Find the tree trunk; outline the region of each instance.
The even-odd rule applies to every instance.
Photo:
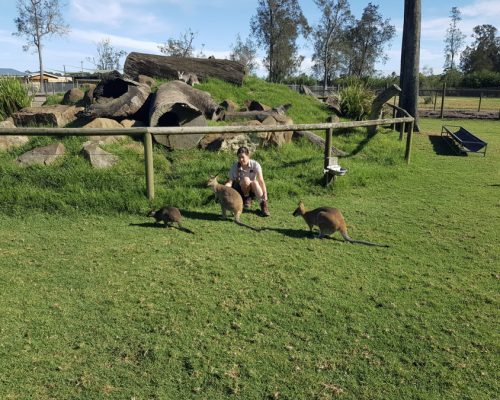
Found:
[[[133,80],[137,80],[139,75],[146,75],[155,78],[170,79],[179,79],[178,72],[192,73],[197,75],[200,81],[205,80],[210,77],[217,78],[238,85],[242,85],[245,69],[244,65],[235,61],[220,59],[208,59],[188,57],[177,57],[147,54],[135,52],[130,52],[127,57],[124,66],[124,75]]]
[[[414,130],[418,131],[418,103],[419,81],[419,66],[420,44],[421,22],[421,0],[405,0],[404,13],[404,22],[402,44],[400,82],[402,93],[400,97],[399,106],[404,109],[415,118]]]

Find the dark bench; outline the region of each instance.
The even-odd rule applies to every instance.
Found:
[[[487,143],[476,136],[464,128],[460,126],[447,126],[443,125],[442,127],[441,136],[445,135],[451,139],[458,147],[462,152],[467,152],[482,153],[484,157],[486,153]]]

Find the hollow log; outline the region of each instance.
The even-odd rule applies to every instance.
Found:
[[[293,138],[296,139],[300,138],[304,138],[319,148],[324,149],[325,147],[325,139],[322,138],[310,131],[293,131]],[[343,151],[333,146],[332,145],[331,150],[333,156],[341,157],[345,157],[349,155],[349,153]]]
[[[159,88],[153,100],[150,110],[149,126],[153,127],[162,126],[207,126],[206,117],[216,120],[223,109],[211,97],[208,93],[196,89],[181,81],[172,81],[162,84]],[[155,134],[154,137],[157,142],[173,149],[181,149],[192,148],[196,146],[204,135],[203,134],[183,135],[161,135]]]
[[[167,79],[179,79],[178,72],[194,73],[200,81],[205,80],[210,77],[217,78],[234,84],[241,85],[245,74],[245,67],[241,63],[229,60],[212,58],[210,59],[187,57],[179,57],[156,55],[134,52],[130,52],[127,57],[124,66],[124,74],[130,79],[136,80],[140,74],[156,78]]]
[[[93,91],[93,103],[82,113],[85,117],[122,119],[131,117],[138,112],[147,100],[151,90],[148,85],[139,83],[131,80],[122,78],[119,73],[111,73],[102,79],[98,84]]]

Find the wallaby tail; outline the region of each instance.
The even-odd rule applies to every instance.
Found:
[[[369,246],[385,247],[389,247],[389,245],[385,244],[380,244],[366,241],[360,240],[355,240],[350,237],[347,233],[348,232],[341,232],[342,237],[347,241],[351,243],[359,244],[363,244]]]
[[[257,232],[260,232],[261,230],[261,229],[253,227],[244,223],[240,221],[235,219],[234,222],[239,225],[244,227],[248,228]]]
[[[179,225],[178,229],[184,232],[191,234],[195,234],[194,232],[189,229]]]

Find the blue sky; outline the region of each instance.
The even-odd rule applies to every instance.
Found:
[[[165,43],[169,37],[177,38],[190,27],[197,35],[195,45],[198,50],[204,45],[204,54],[226,59],[238,33],[244,40],[250,33],[250,20],[256,11],[258,0],[66,0],[63,9],[63,15],[71,30],[68,36],[51,38],[44,41],[44,65],[46,70],[63,71],[89,70],[95,67],[86,59],[96,57],[96,44],[103,39],[109,38],[114,48],[128,52],[135,51],[159,54],[158,45]],[[458,25],[470,43],[473,26],[490,23],[500,29],[500,0],[422,0],[421,68],[431,68],[436,73],[441,73],[444,60],[444,36],[448,26],[451,7],[458,6],[462,13],[462,21]],[[14,20],[17,15],[16,0],[1,0],[0,27],[0,68],[12,68],[22,71],[38,71],[38,59],[35,53],[22,51],[23,39],[11,35],[16,30]],[[385,64],[377,64],[376,68],[384,75],[399,71],[404,0],[374,1],[384,18],[389,18],[396,27],[397,34],[387,51],[390,60]],[[298,0],[311,26],[318,22],[319,12],[312,0]],[[312,44],[300,41],[300,53],[307,56],[301,71],[310,73]],[[350,0],[351,8],[355,16],[359,18],[368,1]],[[266,73],[262,68],[258,74],[262,76]]]

